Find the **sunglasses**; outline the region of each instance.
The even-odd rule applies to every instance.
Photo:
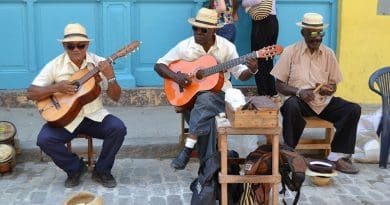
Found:
[[[207,33],[208,31],[208,29],[206,28],[202,28],[194,26],[192,26],[192,30],[195,32],[197,32],[199,30],[203,33]]]
[[[307,35],[311,38],[322,37],[326,34],[325,33],[324,31],[319,31],[315,32],[311,32],[307,33],[310,35]]]
[[[77,47],[79,50],[83,50],[86,46],[88,44],[76,44],[78,45],[74,44],[66,44],[66,48],[69,50],[73,50]]]

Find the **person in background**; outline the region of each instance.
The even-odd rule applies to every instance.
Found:
[[[237,10],[238,7],[237,0],[210,0],[209,7],[209,8],[214,9],[217,11],[218,15],[219,23],[223,23],[225,25],[221,28],[217,29],[217,30],[216,34],[221,36],[227,39],[231,42],[233,43],[235,42],[236,34],[236,28],[234,24],[234,22],[238,21],[238,17]]]
[[[81,176],[88,170],[83,160],[66,148],[65,144],[69,142],[79,134],[83,134],[103,140],[102,149],[93,171],[92,178],[105,187],[112,188],[117,185],[116,181],[111,172],[116,155],[122,145],[125,136],[127,132],[124,123],[118,118],[110,114],[103,106],[102,98],[101,94],[91,102],[83,106],[75,119],[64,127],[54,127],[48,123],[44,124],[38,135],[37,144],[45,154],[49,156],[57,166],[67,173],[67,178],[64,185],[68,188],[79,185]],[[81,69],[87,69],[91,70],[98,66],[101,72],[97,78],[102,81],[96,86],[101,86],[112,100],[116,101],[120,100],[121,88],[116,80],[112,65],[113,60],[107,60],[92,53],[87,52],[91,39],[88,38],[85,27],[77,23],[67,24],[64,30],[64,37],[60,40],[65,52],[47,63],[33,81],[27,91],[27,95],[30,100],[39,101],[47,99],[55,93],[61,93],[71,95],[75,95],[79,89],[77,85],[68,80],[73,74]]]
[[[331,146],[331,152],[327,159],[335,162],[337,171],[351,174],[355,174],[359,171],[351,162],[350,157],[354,152],[356,140],[357,128],[361,113],[361,108],[358,104],[347,101],[339,97],[334,96],[338,84],[342,79],[342,75],[335,55],[332,49],[322,44],[322,39],[325,34],[324,30],[328,25],[323,23],[323,17],[317,13],[306,13],[303,17],[303,21],[296,24],[301,28],[301,35],[305,39],[285,48],[271,73],[276,79],[276,90],[287,97],[280,110],[283,117],[283,137],[286,144],[294,148],[296,147],[304,129],[306,124],[304,117],[315,116],[333,123],[336,130]]]
[[[279,25],[276,13],[276,0],[261,0],[260,3],[263,4],[269,4],[270,9],[266,11],[267,15],[260,20],[256,20],[251,16],[252,25],[251,36],[251,50],[253,51],[272,45],[276,44],[278,37]],[[275,87],[275,79],[270,73],[273,67],[273,59],[258,59],[259,72],[255,75],[255,79],[257,88],[258,95],[264,95],[276,98],[275,100],[279,100]],[[243,0],[242,3],[243,8],[247,11],[253,7],[252,3],[256,0]]]

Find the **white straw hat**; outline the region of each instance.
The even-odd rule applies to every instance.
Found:
[[[194,18],[189,18],[188,21],[191,24],[198,27],[203,28],[219,28],[223,27],[223,24],[222,23],[218,23],[218,15],[216,11],[216,10],[205,8],[201,8],[198,12],[196,17]]]
[[[73,23],[66,25],[64,29],[64,35],[63,39],[58,39],[58,41],[65,42],[76,42],[85,41],[89,41],[94,40],[88,38],[86,30],[81,24],[77,23]]]
[[[322,15],[321,15],[317,13],[305,13],[303,17],[303,21],[301,22],[297,22],[296,25],[302,27],[302,28],[319,29],[323,29],[328,27],[328,24],[324,24]]]

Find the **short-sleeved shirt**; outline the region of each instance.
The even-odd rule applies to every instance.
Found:
[[[301,41],[285,48],[282,54],[271,72],[274,77],[291,86],[301,89],[315,88],[316,83],[335,84],[341,82],[342,76],[335,54],[330,48],[322,44],[320,46],[318,50],[311,54],[305,42],[306,41]],[[318,115],[322,111],[331,100],[332,96],[322,96],[315,92],[315,99],[308,104]]]
[[[227,24],[232,23],[234,23],[233,18],[233,5],[232,0],[224,0],[225,2],[226,7],[226,11],[218,14],[218,22],[221,23]],[[214,8],[216,8],[218,4],[218,0],[214,1]]]
[[[44,86],[48,86],[59,82],[64,80],[68,80],[79,68],[72,62],[67,54],[63,53],[45,65],[44,67],[32,82],[32,85],[43,87]],[[93,101],[83,106],[81,110],[73,121],[64,127],[70,132],[73,132],[85,117],[95,121],[100,122],[104,119],[105,116],[109,114],[107,110],[103,106],[102,100],[102,96],[100,95]],[[82,64],[81,68],[86,68],[90,70],[99,64],[97,63],[106,59],[91,53],[87,53],[86,58]],[[107,80],[104,75],[100,74],[102,81],[100,85],[104,91],[108,88]]]
[[[216,60],[218,64],[226,62],[234,59],[239,57],[234,44],[222,37],[216,35],[215,43],[206,53],[202,46],[196,43],[193,36],[186,39],[177,44],[177,45],[165,54],[162,58],[158,59],[157,63],[162,63],[168,65],[174,61],[179,60],[183,60],[191,62],[205,55],[209,55],[213,56]],[[247,66],[240,64],[230,69],[224,73],[224,84],[222,88],[223,91],[225,91],[233,86],[230,81],[230,73],[232,73],[235,78],[238,79],[242,72],[248,69]]]

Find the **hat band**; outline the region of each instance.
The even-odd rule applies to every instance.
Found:
[[[88,38],[87,35],[79,33],[72,33],[74,34],[70,34],[64,35],[64,39],[70,37],[79,36],[83,37]]]
[[[310,24],[303,22],[302,21],[302,25],[316,27],[322,27],[323,26],[322,22],[321,24]]]
[[[208,25],[217,26],[217,23],[213,23],[202,21],[195,19],[195,22],[200,23],[207,24]]]

